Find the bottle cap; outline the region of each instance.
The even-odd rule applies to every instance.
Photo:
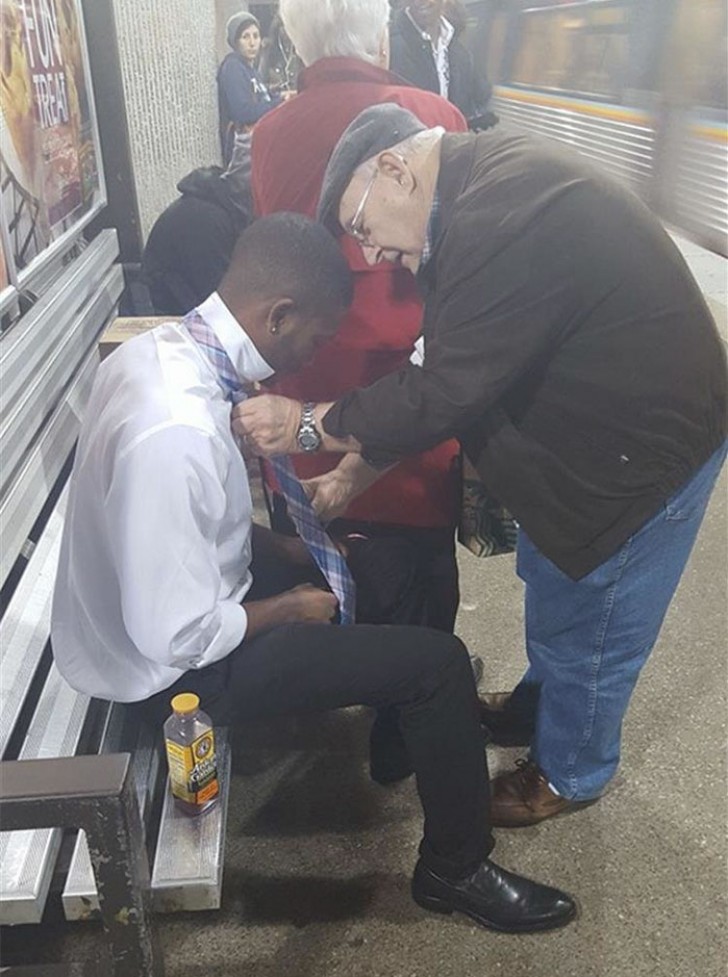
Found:
[[[173,697],[171,701],[171,706],[175,713],[182,714],[189,714],[195,712],[199,706],[199,698],[196,694],[190,693],[182,693]]]

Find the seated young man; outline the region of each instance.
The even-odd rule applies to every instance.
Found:
[[[231,374],[242,387],[302,364],[334,331],[352,296],[350,273],[332,236],[306,217],[283,213],[256,222],[241,236],[219,290],[179,324],[166,324],[123,345],[99,367],[77,450],[53,606],[52,641],[57,666],[72,687],[101,698],[132,703],[155,723],[169,715],[169,700],[178,690],[196,692],[215,723],[229,723],[360,704],[397,708],[426,818],[412,893],[419,904],[437,912],[461,911],[487,927],[513,932],[549,929],[574,917],[574,903],[566,894],[510,873],[492,863],[487,772],[474,681],[466,648],[452,635],[414,627],[330,626],[337,600],[327,590],[308,584],[285,590],[285,567],[257,582],[254,557],[261,544],[268,564],[287,554],[300,560],[295,541],[279,543],[251,527],[251,501],[244,459],[230,429]]]

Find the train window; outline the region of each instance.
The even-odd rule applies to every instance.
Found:
[[[672,36],[663,67],[663,85],[673,98],[692,105],[718,109],[727,109],[728,67],[726,52],[728,45],[728,10],[724,0],[681,0],[677,9]]]
[[[532,87],[547,88],[601,97],[613,101],[620,101],[622,92],[627,85],[629,46],[629,5],[627,1],[591,0],[591,2],[569,4],[565,6],[527,9],[522,13],[522,28],[512,74],[512,82]]]
[[[508,16],[506,12],[500,10],[495,12],[489,24],[486,43],[486,52],[487,76],[494,82],[504,80],[506,72],[505,55],[507,47],[508,29]]]

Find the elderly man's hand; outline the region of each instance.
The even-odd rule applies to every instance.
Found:
[[[301,404],[297,401],[273,394],[263,394],[248,399],[235,406],[232,412],[232,425],[234,433],[241,438],[247,449],[259,455],[267,456],[294,453],[298,450],[297,434],[301,418]]]
[[[358,453],[347,453],[342,459],[337,467],[321,475],[302,482],[314,509],[321,519],[325,522],[343,515],[352,499],[365,490],[382,476],[386,471],[374,469],[364,461]]]
[[[355,484],[351,476],[347,471],[338,467],[322,475],[302,481],[303,486],[311,502],[313,509],[323,522],[327,522],[344,514],[351,500],[357,492]]]

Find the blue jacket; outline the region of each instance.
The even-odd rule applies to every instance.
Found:
[[[282,102],[280,96],[271,96],[256,70],[237,52],[232,52],[225,57],[217,73],[220,137],[224,163],[228,163],[231,155],[235,127],[253,126],[263,115]]]

